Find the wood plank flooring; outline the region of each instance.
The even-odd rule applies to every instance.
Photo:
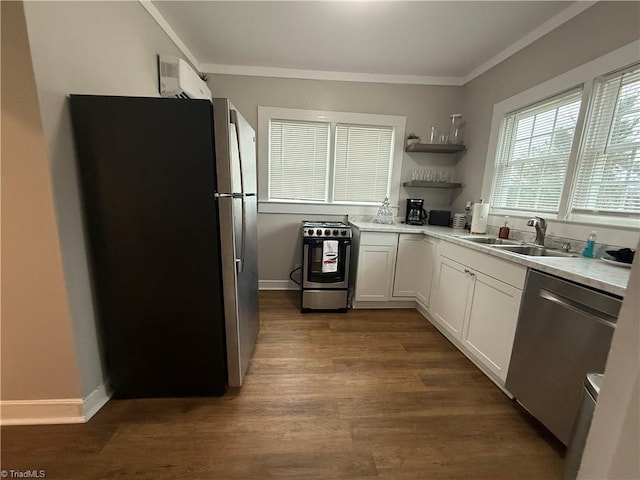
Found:
[[[562,479],[563,459],[560,447],[522,413],[520,409],[414,310],[351,310],[347,314],[321,313],[299,314],[297,292],[261,292],[261,331],[243,388],[220,398],[111,400],[87,425],[2,427],[2,470],[46,470],[46,479],[231,479]]]

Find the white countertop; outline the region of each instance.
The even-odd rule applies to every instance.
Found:
[[[525,256],[505,251],[482,244],[467,241],[455,236],[470,235],[467,231],[447,227],[426,225],[422,226],[405,225],[401,223],[390,225],[378,224],[358,219],[350,219],[349,223],[363,232],[379,232],[423,234],[442,239],[541,271],[597,289],[622,297],[625,293],[630,274],[630,269],[609,264],[597,259],[585,258],[581,256],[573,257],[541,257]]]

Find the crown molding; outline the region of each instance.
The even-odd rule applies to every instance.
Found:
[[[153,4],[150,0],[138,0],[141,5],[150,15],[176,46],[185,56],[196,70],[201,73],[200,63],[194,54],[189,49],[179,36]]]
[[[299,79],[378,83],[401,84],[462,86],[463,79],[459,77],[445,77],[410,75],[373,74],[367,73],[343,72],[268,67],[233,65],[214,64],[200,64],[202,73],[270,77]]]

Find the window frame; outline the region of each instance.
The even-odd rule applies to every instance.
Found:
[[[333,191],[336,133],[336,124],[350,124],[393,128],[392,154],[389,183],[389,198],[392,206],[398,206],[406,124],[406,117],[397,115],[373,114],[258,106],[258,212],[265,213],[318,214],[335,215],[374,215],[379,207],[379,203],[341,202],[331,201]],[[269,127],[271,119],[298,121],[322,122],[330,124],[329,142],[328,202],[313,201],[281,200],[272,200],[268,198],[269,186]]]
[[[324,199],[314,199],[308,198],[301,200],[293,198],[280,198],[272,194],[275,186],[270,182],[274,168],[270,162],[267,162],[267,198],[274,201],[283,202],[291,202],[324,203],[330,194],[328,181],[329,183],[331,164],[330,158],[331,152],[330,124],[327,122],[304,122],[294,121],[290,119],[271,118],[268,125],[268,132],[269,142],[267,155],[271,154],[269,147],[271,144],[273,121],[285,123],[286,125],[299,124],[313,125],[315,130],[319,127],[326,134],[325,143],[326,150],[323,161],[321,162],[324,166],[324,185],[321,185],[323,192]],[[288,185],[288,181],[282,183]]]
[[[514,163],[523,163],[512,158],[517,141],[516,137],[518,128],[519,117],[524,113],[529,113],[529,118],[531,118],[531,114],[536,115],[539,113],[532,113],[536,110],[541,110],[543,105],[547,105],[570,98],[574,98],[574,101],[580,100],[582,108],[583,96],[582,85],[558,93],[552,96],[505,114],[501,123],[498,143],[500,143],[507,122],[513,118],[513,130],[507,142],[499,147],[499,151],[503,146],[507,146],[510,153],[509,158]],[[575,129],[567,157],[567,164],[564,173],[564,177],[561,181],[562,185],[558,202],[558,210],[563,199],[562,196],[566,187],[566,174],[576,142],[577,123],[580,118],[580,109],[579,109]],[[492,197],[496,190],[506,182],[497,182],[496,170],[497,170],[499,152],[496,152],[496,157],[494,161],[494,172],[491,190]],[[525,211],[526,210],[516,208],[498,207],[496,205],[496,209],[502,211],[516,213]],[[551,215],[558,212],[552,212],[548,210],[538,210],[538,212],[547,215]],[[544,157],[535,158],[534,162],[544,164]],[[553,109],[559,109],[562,106],[558,106]],[[533,139],[533,131],[530,140]]]
[[[589,123],[588,121],[592,119],[593,112],[596,106],[596,90],[599,85],[606,83],[612,79],[617,78],[630,71],[635,71],[640,69],[640,58],[633,63],[594,78],[587,112],[584,127],[582,140],[578,147],[576,163],[576,170],[572,180],[570,201],[568,207],[568,218],[579,219],[587,219],[596,216],[596,210],[583,209],[576,206],[574,201],[576,192],[580,178],[579,177],[581,162],[584,161],[585,150],[587,149],[587,138]],[[630,219],[635,220],[640,227],[640,213],[618,212],[612,212],[608,211],[600,215],[613,221],[625,221]]]
[[[639,61],[638,54],[640,47],[640,40],[631,43],[545,82],[495,104],[493,110],[488,148],[482,185],[482,195],[490,204],[496,166],[496,157],[504,119],[515,111],[540,103],[563,92],[576,88],[582,88],[582,99],[565,178],[558,214],[544,213],[544,217],[551,220],[575,224],[585,224],[597,226],[640,229],[640,220],[634,216],[579,214],[572,211],[572,201],[588,111],[590,113],[594,86],[601,77],[628,67]],[[490,215],[526,217],[541,214],[533,210],[516,210],[491,207]]]

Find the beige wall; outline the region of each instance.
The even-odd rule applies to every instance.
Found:
[[[138,2],[25,2],[24,6],[46,144],[48,148],[63,263],[73,322],[74,335],[81,373],[83,397],[88,395],[104,381],[98,344],[99,340],[92,298],[83,227],[67,96],[72,93],[144,96],[158,96],[156,54],[163,53],[180,56],[178,50]]]
[[[465,187],[458,191],[453,206],[454,211],[462,211],[467,200],[476,201],[480,198],[488,146],[493,109],[493,105],[640,38],[640,9],[637,2],[600,2],[467,84],[463,87],[463,115],[467,122],[466,137],[469,152],[458,162],[456,175]],[[566,234],[570,238],[585,239],[592,227],[575,227],[567,229],[551,222],[548,232],[553,234],[554,229],[559,230],[558,236]],[[616,231],[611,242],[628,242],[621,245],[632,246],[637,242],[637,232],[631,235]],[[607,242],[607,231],[599,228],[599,241]]]
[[[1,87],[1,153],[2,221],[1,366],[1,400],[71,399],[80,397],[81,386],[70,313],[65,285],[47,156],[27,38],[22,2],[1,2],[1,65],[3,73]]]
[[[407,116],[406,133],[414,132],[425,139],[430,125],[446,127],[450,114],[458,111],[461,106],[461,87],[423,86],[286,79],[225,75],[211,75],[208,82],[214,96],[228,97],[253,127],[257,129],[257,107],[263,106],[397,115]],[[326,219],[335,218],[328,215],[318,216],[260,213],[258,223],[259,245],[259,277],[264,287],[264,281],[287,281],[289,273],[300,260],[301,253],[299,239],[300,222],[304,219]],[[431,167],[454,172],[455,156],[412,153],[405,153],[402,162],[402,181],[408,181],[412,170]],[[400,188],[400,215],[404,215],[404,199],[412,197],[424,198],[426,208],[444,208],[449,206],[452,197],[450,191]],[[258,158],[259,163],[265,159]]]

